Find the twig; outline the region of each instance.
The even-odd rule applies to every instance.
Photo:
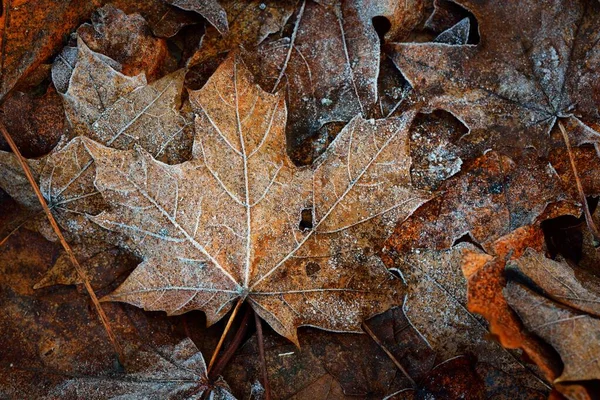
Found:
[[[366,323],[363,323],[362,326],[363,329],[371,338],[387,355],[390,359],[403,374],[409,381],[414,388],[418,387],[416,383],[412,378],[405,369],[395,357],[386,347],[374,333],[367,325]]]
[[[600,238],[600,234],[590,212],[584,190],[579,177],[576,166],[567,132],[560,120],[558,120],[558,125],[561,131],[567,150],[570,162],[575,179],[578,192],[581,198],[582,205],[584,214],[588,227],[597,240]]]
[[[210,373],[222,346],[225,338],[231,327],[233,321],[238,312],[240,307],[243,303],[243,298],[240,298],[237,303],[229,319],[218,343],[214,351],[208,366],[207,371],[207,375]]]
[[[265,391],[265,400],[271,400],[270,391],[270,385],[268,377],[267,367],[265,354],[264,347],[264,341],[262,328],[262,324],[260,318],[256,312],[254,314],[257,333],[257,336],[259,351],[261,366],[261,370],[263,377],[263,384]]]
[[[231,359],[241,344],[245,336],[249,326],[249,321],[252,311],[248,308],[246,308],[243,314],[242,320],[231,343],[218,359],[214,367],[211,372],[210,379],[216,379],[220,375]]]
[[[61,244],[68,255],[76,271],[83,283],[96,309],[102,324],[115,350],[120,362],[124,360],[123,355],[123,351],[110,327],[109,321],[88,279],[83,269],[77,260],[71,248],[65,239],[40,190],[24,158],[4,125],[0,121],[0,130],[5,139],[8,143],[11,149],[17,158],[45,213],[49,221]]]

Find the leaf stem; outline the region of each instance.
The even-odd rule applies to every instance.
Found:
[[[123,350],[111,329],[109,321],[83,269],[77,260],[71,248],[64,237],[37,184],[27,163],[4,125],[0,121],[0,130],[11,149],[17,158],[45,213],[50,223],[62,246],[68,255],[76,271],[83,283],[95,307],[104,328],[115,350],[120,362],[124,360],[123,355]]]
[[[562,134],[567,150],[572,170],[574,175],[577,188],[579,194],[581,198],[581,201],[584,214],[588,227],[596,239],[600,239],[600,234],[590,212],[584,190],[581,182],[579,176],[573,155],[568,135],[565,128],[560,120],[558,120],[558,125]]]
[[[267,367],[264,346],[264,340],[261,319],[255,311],[254,316],[256,326],[259,351],[261,366],[261,370],[263,377],[263,384],[265,391],[265,400],[271,400],[270,389],[270,385],[268,377]]]
[[[361,325],[363,329],[371,338],[387,355],[390,359],[402,373],[409,381],[414,389],[418,386],[414,380],[396,358],[387,348],[381,341],[368,326],[365,322]]]
[[[250,308],[246,308],[246,310],[244,311],[242,320],[231,343],[219,358],[214,367],[209,378],[216,379],[220,375],[231,359],[239,347],[248,330],[250,316],[252,312]]]
[[[207,371],[207,375],[210,373],[222,346],[226,336],[229,331],[234,320],[240,308],[244,301],[244,299],[240,298],[237,303],[229,319],[217,345],[214,351],[208,366]]]

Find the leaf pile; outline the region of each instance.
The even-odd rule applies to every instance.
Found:
[[[70,253],[61,249],[16,153],[0,150],[0,345],[7,351],[0,360],[0,398],[338,399],[595,398],[600,377],[600,269],[598,247],[600,179],[600,3],[594,0],[527,1],[511,4],[497,0],[412,0],[403,2],[364,0],[209,1],[171,0],[97,2],[80,7],[65,0],[18,5],[9,2],[2,7],[0,121],[15,141],[84,274],[74,272]],[[110,326],[100,324],[83,287],[100,296]],[[121,345],[113,349],[103,329],[111,329]]]

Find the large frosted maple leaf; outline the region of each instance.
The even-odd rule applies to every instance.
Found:
[[[158,161],[140,147],[127,151],[110,149],[87,139],[83,140],[97,167],[95,185],[113,209],[92,218],[101,226],[128,236],[145,259],[120,287],[106,299],[127,302],[148,310],[162,310],[172,314],[203,309],[210,324],[222,318],[237,300],[247,300],[258,314],[279,333],[297,343],[296,328],[303,324],[336,331],[359,331],[363,319],[401,303],[401,282],[389,273],[376,255],[378,245],[390,232],[397,221],[406,217],[425,201],[427,195],[411,187],[408,130],[413,114],[386,120],[365,120],[357,116],[346,126],[323,156],[310,168],[297,168],[287,156],[285,138],[286,109],[283,96],[264,92],[254,84],[250,74],[237,56],[233,55],[224,62],[201,90],[190,92],[190,99],[196,112],[196,132],[192,160],[178,165],[168,165]]]

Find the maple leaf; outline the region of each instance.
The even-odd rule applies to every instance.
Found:
[[[392,277],[374,254],[377,241],[389,234],[397,220],[405,218],[426,199],[426,194],[411,187],[408,130],[413,115],[377,121],[357,117],[350,122],[323,156],[310,169],[293,166],[285,151],[285,128],[286,110],[282,95],[266,93],[252,83],[252,78],[237,55],[231,55],[201,90],[189,92],[192,104],[198,113],[192,161],[171,166],[156,161],[141,148],[126,152],[111,149],[84,138],[97,167],[95,185],[114,209],[91,218],[100,226],[126,234],[137,246],[146,259],[116,291],[104,300],[125,301],[149,310],[162,310],[174,315],[198,308],[206,312],[209,325],[221,318],[238,298],[248,299],[255,311],[280,334],[297,343],[296,329],[300,324],[338,331],[359,331],[362,319],[387,309],[398,301],[399,282]],[[310,221],[300,227],[303,215]]]
[[[272,92],[283,86],[287,87],[286,103],[290,113],[287,129],[291,148],[295,149],[310,137],[321,147],[317,152],[323,151],[326,142],[318,132],[328,123],[348,121],[359,113],[365,116],[376,115],[377,84],[380,62],[380,41],[372,22],[375,16],[386,16],[391,22],[390,35],[401,38],[419,22],[424,14],[425,2],[419,0],[407,2],[361,0],[345,1],[332,0],[316,2],[303,0],[296,14],[291,36],[266,41],[259,46],[251,64],[261,87]],[[314,157],[301,157],[304,163]]]
[[[226,34],[229,28],[227,18],[227,14],[223,7],[219,4],[217,0],[165,0],[166,2],[183,10],[193,11],[201,15],[222,34]]]
[[[204,358],[191,339],[187,338],[174,346],[164,346],[153,351],[142,349],[133,358],[136,365],[131,367],[127,375],[115,374],[103,376],[89,376],[74,378],[66,381],[54,388],[45,398],[49,399],[115,399],[120,398],[143,399],[201,399],[205,392],[210,392],[210,399],[219,400],[235,400],[226,383],[222,379],[213,385],[208,380]]]
[[[442,108],[453,113],[470,128],[470,134],[463,139],[481,150],[491,149],[517,151],[533,145],[542,153],[546,153],[549,146],[549,134],[559,119],[569,126],[575,144],[598,143],[600,77],[598,41],[600,37],[599,25],[600,5],[594,0],[559,1],[555,2],[530,0],[513,4],[497,1],[484,2],[465,0],[457,2],[475,14],[481,28],[481,39],[478,45],[455,46],[433,43],[416,43],[396,44],[392,46],[393,59],[409,82],[428,99],[427,108]]]
[[[179,98],[183,87],[184,71],[180,70],[146,86],[144,74],[134,77],[127,77],[110,66],[119,64],[93,52],[79,39],[76,62],[68,78],[69,86],[63,96],[67,116],[72,129],[51,153],[39,159],[27,160],[43,194],[61,226],[74,235],[93,229],[98,233],[85,214],[98,214],[107,206],[92,183],[96,173],[93,162],[79,138],[67,140],[77,134],[93,138],[116,148],[127,149],[139,143],[154,155],[166,160],[181,161],[186,155],[186,148],[191,148],[191,123],[181,111]],[[32,191],[26,188],[26,179],[23,172],[19,170],[16,155],[0,151],[0,163],[9,173],[0,175],[0,186],[21,203],[32,208],[39,208]],[[55,234],[49,233],[48,237],[53,238]]]
[[[438,191],[438,195],[397,226],[397,233],[388,241],[399,252],[411,251],[412,248],[445,249],[450,247],[465,235],[481,245],[487,250],[493,241],[521,226],[533,223],[550,204],[563,200],[570,203],[576,202],[565,191],[558,176],[552,166],[530,154],[521,158],[522,163],[494,151],[490,151],[474,160],[464,170],[462,174],[454,176],[442,183]],[[574,204],[571,212],[578,212]]]
[[[83,24],[77,29],[76,34],[93,51],[104,55],[119,63],[121,67],[120,72],[129,76],[134,76],[144,72],[148,80],[152,81],[165,74],[165,65],[174,62],[169,55],[166,40],[155,37],[149,28],[147,21],[138,13],[128,15],[113,5],[109,4],[97,10],[92,14],[92,22]]]

